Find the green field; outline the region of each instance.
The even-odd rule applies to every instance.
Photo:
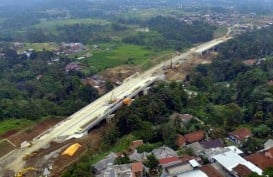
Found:
[[[23,128],[27,127],[33,124],[33,122],[29,120],[23,119],[8,119],[10,120],[5,120],[0,122],[0,135],[2,135],[7,132],[10,131],[15,130],[19,130]]]
[[[69,25],[78,24],[98,24],[103,25],[111,23],[105,20],[97,19],[84,18],[82,19],[75,19],[57,20],[53,20],[40,22],[39,24],[34,25],[34,27],[43,29],[54,30],[59,26]]]
[[[24,43],[24,47],[18,51],[25,51],[27,49],[33,49],[37,51],[41,51],[45,49],[45,50],[52,51],[56,50],[58,46],[56,43]]]
[[[158,52],[156,52],[152,50],[146,49],[145,47],[134,45],[125,45],[125,44],[117,47],[113,49],[106,50],[93,53],[93,56],[87,59],[86,59],[90,66],[94,66],[97,70],[102,70],[106,68],[113,67],[120,65],[127,64],[134,64],[142,66],[150,62],[148,61],[158,56],[166,53],[166,51]]]

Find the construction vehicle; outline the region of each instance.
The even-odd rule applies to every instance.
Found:
[[[15,177],[24,177],[27,172],[30,171],[35,171],[39,170],[33,167],[26,167],[28,168],[21,169],[19,172],[15,173]]]
[[[123,100],[123,104],[129,106],[132,102],[133,100],[130,98],[128,97]]]

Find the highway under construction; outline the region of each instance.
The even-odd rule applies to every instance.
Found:
[[[24,159],[25,154],[30,154],[48,145],[53,141],[60,142],[73,138],[79,138],[85,135],[88,131],[90,129],[106,118],[119,108],[127,98],[127,101],[131,99],[140,92],[144,91],[164,74],[163,69],[171,63],[176,64],[181,64],[186,61],[191,59],[192,55],[201,55],[208,50],[212,49],[218,45],[225,42],[231,38],[229,37],[223,37],[202,44],[191,49],[184,53],[178,55],[153,67],[142,73],[137,73],[123,81],[121,85],[115,88],[110,92],[104,95],[75,113],[37,137],[30,142],[31,146],[17,149],[0,159],[0,175],[7,170],[18,171],[24,167]]]

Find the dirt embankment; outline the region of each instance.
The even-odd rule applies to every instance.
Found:
[[[99,128],[93,130],[86,136],[82,138],[78,139],[73,139],[66,141],[62,143],[58,143],[52,142],[49,146],[34,153],[26,159],[26,163],[25,167],[33,167],[37,169],[37,171],[29,171],[27,174],[28,177],[34,177],[38,176],[42,174],[47,170],[50,172],[50,176],[58,177],[61,176],[62,172],[66,169],[73,163],[78,160],[81,156],[87,152],[97,152],[100,148],[101,143],[108,125],[104,125]],[[68,147],[74,143],[78,143],[82,145],[75,154],[71,157],[67,155],[61,155]]]
[[[56,119],[50,118],[52,119],[47,119],[40,122],[33,126],[29,127],[21,131],[17,132],[8,132],[5,134],[5,138],[12,142],[14,144],[18,147],[20,147],[21,143],[25,141],[31,141],[36,137],[42,133],[55,125],[63,119],[57,118]]]
[[[166,79],[171,81],[178,80],[184,80],[187,75],[190,74],[195,67],[200,64],[208,64],[212,62],[217,56],[217,53],[213,52],[211,52],[207,54],[201,57],[202,56],[197,55],[193,55],[191,60],[188,60],[184,63],[180,65],[173,65],[165,70],[166,78]]]
[[[141,70],[139,66],[127,65],[121,65],[123,66],[119,66],[112,68],[107,69],[100,74],[107,80],[109,80],[114,83],[118,81],[122,82],[123,80],[137,72],[140,72]]]

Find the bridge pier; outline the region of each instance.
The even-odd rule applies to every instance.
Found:
[[[113,118],[115,117],[115,114],[110,114],[112,115],[108,115],[106,118],[106,122],[108,123],[111,123]]]

